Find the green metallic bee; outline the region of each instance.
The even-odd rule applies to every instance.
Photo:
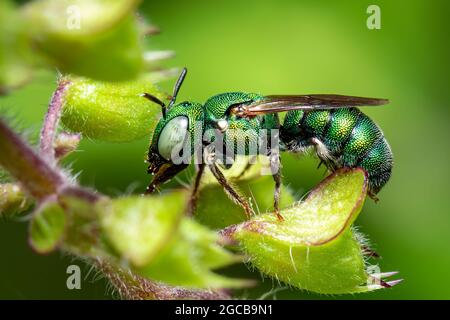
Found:
[[[208,99],[205,104],[185,101],[174,105],[179,90],[187,72],[185,68],[175,86],[174,93],[168,106],[151,94],[142,94],[148,99],[162,106],[163,117],[155,128],[148,154],[149,167],[147,171],[155,176],[145,192],[153,193],[160,184],[170,179],[187,167],[189,163],[173,163],[171,155],[181,152],[175,146],[194,144],[195,124],[201,123],[201,131],[212,130],[223,134],[225,144],[235,144],[245,139],[244,147],[239,150],[234,150],[233,156],[240,154],[254,157],[255,151],[248,147],[257,140],[263,129],[270,133],[272,129],[279,130],[279,150],[302,153],[312,148],[324,165],[331,171],[346,167],[352,168],[359,167],[366,171],[369,181],[369,194],[374,198],[391,176],[393,161],[391,149],[380,128],[368,117],[356,108],[356,106],[379,106],[389,102],[385,99],[378,99],[325,94],[309,95],[280,95],[264,96],[254,93],[234,92],[219,94]],[[233,201],[242,206],[248,216],[252,213],[251,207],[246,199],[234,188],[229,184],[218,166],[219,160],[225,156],[210,148],[212,142],[203,140],[191,149],[193,155],[195,147],[200,147],[204,162],[199,163],[191,200],[191,207],[193,211],[201,178],[206,165]],[[269,144],[263,153],[269,157],[275,183],[274,202],[274,210],[279,219],[279,202],[281,182],[280,157]],[[287,112],[282,125],[277,117],[279,112]]]

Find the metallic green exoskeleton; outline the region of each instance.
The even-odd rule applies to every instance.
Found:
[[[187,72],[185,68],[176,84],[172,98],[168,106],[153,96],[144,93],[145,98],[162,105],[163,115],[154,132],[148,154],[149,167],[148,172],[155,175],[146,192],[153,193],[160,184],[170,179],[190,164],[174,160],[174,156],[181,155],[188,145],[190,157],[199,151],[200,160],[191,198],[191,210],[193,210],[201,177],[206,165],[233,201],[241,205],[249,216],[252,211],[250,205],[240,193],[228,183],[217,164],[220,163],[227,167],[227,158],[233,158],[238,154],[250,156],[261,154],[270,157],[271,167],[275,168],[272,172],[275,183],[274,206],[275,212],[281,220],[278,209],[281,182],[280,161],[279,153],[274,150],[302,153],[313,148],[323,164],[331,171],[344,167],[361,167],[367,172],[369,183],[369,193],[373,198],[390,179],[393,163],[392,152],[380,128],[368,117],[359,110],[356,106],[375,106],[386,104],[388,100],[337,95],[289,95],[263,96],[255,93],[233,92],[220,94],[210,98],[203,104],[191,102],[184,102],[174,105],[176,96]],[[212,139],[205,139],[205,132],[221,133],[224,146],[236,145],[231,154],[221,150],[210,148],[217,136]],[[261,140],[261,136],[266,136],[266,141],[272,141],[262,148],[251,148]],[[272,140],[268,136],[277,133],[279,148],[274,148]],[[287,112],[282,125],[278,118],[279,112]],[[200,139],[195,138],[200,131]]]
[[[391,175],[393,162],[391,149],[379,127],[368,117],[356,108],[339,109],[318,111],[309,111],[295,110],[287,112],[281,131],[281,140],[291,152],[304,152],[307,148],[314,147],[321,161],[331,170],[343,167],[361,167],[367,172],[369,180],[369,191],[374,197],[387,182]]]

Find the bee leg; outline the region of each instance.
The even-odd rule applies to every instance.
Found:
[[[368,195],[372,200],[374,200],[375,203],[378,203],[379,201],[379,199],[376,195],[376,194],[371,191],[370,192],[369,190]]]
[[[187,214],[188,216],[192,216],[194,214],[198,197],[198,193],[201,179],[204,173],[205,165],[206,164],[203,163],[199,164],[198,169],[193,187],[189,201]]]
[[[211,172],[219,183],[224,189],[226,193],[230,198],[234,202],[240,205],[244,210],[248,219],[253,215],[253,211],[248,201],[240,195],[238,191],[228,182],[223,174],[218,167],[215,160],[216,160],[214,151],[212,149],[214,145],[209,145],[204,148],[204,161],[208,166]]]
[[[216,179],[223,188],[228,195],[233,201],[241,206],[244,210],[248,219],[253,215],[253,211],[248,201],[240,195],[226,179],[222,172],[220,170],[215,163],[213,163],[208,165],[210,170]]]
[[[279,154],[274,154],[270,156],[270,162],[272,174],[272,176],[275,182],[274,199],[274,212],[280,222],[285,220],[279,212],[279,201],[281,190],[281,162]]]
[[[310,142],[315,147],[317,156],[320,160],[320,165],[319,163],[318,169],[323,163],[327,169],[327,171],[329,171],[333,172],[337,170],[337,166],[335,162],[335,160],[333,156],[330,152],[328,148],[322,141],[317,138],[312,138]]]
[[[321,158],[320,161],[317,167],[317,169],[321,169],[320,168],[324,163],[324,162]]]
[[[219,183],[225,190],[225,191],[235,203],[239,204],[244,210],[246,214],[247,218],[251,218],[252,214],[253,216],[253,211],[248,201],[240,195],[226,179],[223,174],[220,170],[215,163],[209,164],[209,168],[212,173]]]

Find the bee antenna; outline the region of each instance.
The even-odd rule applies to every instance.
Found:
[[[166,107],[165,103],[155,96],[148,93],[143,93],[142,96],[147,99],[155,103],[156,103],[161,106],[162,110],[163,117],[165,120],[166,116],[167,106]]]
[[[183,68],[181,73],[176,83],[174,88],[172,97],[170,102],[168,106],[168,110],[169,109],[172,107],[176,100],[178,93],[185,78],[187,73],[187,68]]]

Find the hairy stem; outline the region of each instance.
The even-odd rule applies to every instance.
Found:
[[[230,296],[225,292],[221,290],[201,290],[187,289],[179,287],[175,287],[166,285],[143,278],[131,272],[131,271],[119,268],[105,261],[97,260],[96,263],[97,268],[103,272],[117,291],[122,299],[137,300],[221,300],[230,299]]]
[[[27,144],[0,119],[0,164],[13,176],[18,180],[26,191],[38,200],[41,200],[51,195],[56,193],[59,188],[66,184],[66,180],[63,174],[53,168],[30,148]]]
[[[50,161],[54,161],[55,157],[55,152],[53,144],[55,138],[59,120],[61,115],[61,111],[63,106],[63,102],[64,94],[70,82],[65,80],[59,82],[58,86],[51,99],[47,113],[45,118],[43,127],[41,131],[40,140],[40,151],[43,157]]]

